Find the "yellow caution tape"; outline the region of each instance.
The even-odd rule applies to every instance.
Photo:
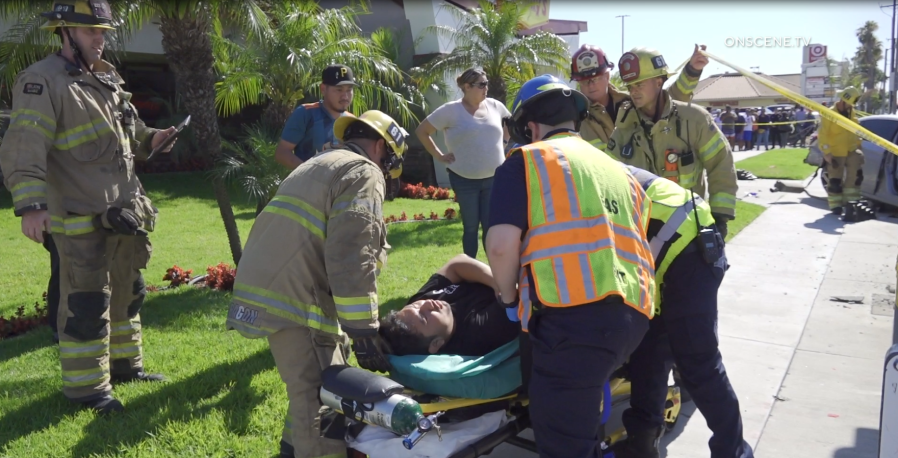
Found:
[[[887,150],[898,156],[898,146],[893,143],[882,138],[850,119],[840,115],[834,111],[820,104],[787,89],[774,82],[761,77],[734,64],[728,62],[706,51],[698,50],[705,56],[731,68],[737,71],[747,78],[750,78],[768,87],[799,104],[819,112],[820,116],[842,127],[858,136]]]

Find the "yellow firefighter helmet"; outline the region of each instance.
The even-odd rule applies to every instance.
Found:
[[[86,27],[106,29],[111,30],[115,28],[110,7],[106,0],[70,0],[66,1],[58,1],[54,3],[53,11],[40,14],[48,20],[41,27],[42,29],[55,30],[59,27]]]
[[[660,52],[654,49],[642,47],[637,47],[626,53],[619,59],[618,67],[622,81],[625,85],[634,84],[649,79],[657,77],[665,77],[669,76],[668,66]]]
[[[856,87],[850,86],[840,91],[839,96],[840,100],[852,106],[854,106],[861,95],[860,91]]]
[[[343,115],[334,122],[334,136],[343,143],[347,128],[354,123],[361,122],[373,129],[383,138],[392,154],[386,161],[384,165],[393,179],[398,178],[402,172],[402,163],[403,157],[408,148],[407,142],[408,132],[397,124],[390,116],[378,110],[370,110],[357,117],[352,115]]]

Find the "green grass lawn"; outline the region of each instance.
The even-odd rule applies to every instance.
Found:
[[[738,169],[745,169],[760,178],[775,179],[800,180],[805,179],[815,171],[816,167],[803,162],[808,153],[808,148],[786,148],[771,150],[737,162],[734,166]]]
[[[146,369],[164,373],[170,378],[166,384],[123,384],[114,391],[127,407],[126,414],[104,419],[77,408],[62,397],[58,353],[46,327],[0,343],[0,457],[18,458],[71,456],[77,458],[118,457],[270,457],[276,454],[287,403],[286,394],[264,339],[250,340],[223,329],[229,298],[228,293],[186,287],[149,294],[142,313]],[[209,185],[200,174],[146,175],[143,182],[162,215],[151,238],[154,244],[153,258],[145,274],[148,284],[161,285],[165,270],[175,264],[198,273],[221,261],[231,262],[220,217]],[[393,248],[378,283],[383,310],[396,308],[450,257],[462,252],[460,220],[390,225],[388,239]],[[18,218],[13,217],[8,193],[0,192],[0,298],[0,314],[8,315],[21,304],[33,304],[45,290],[49,273],[48,256],[41,246],[21,236]],[[399,199],[385,204],[385,214],[443,213],[448,207],[457,208],[453,202]],[[255,206],[243,198],[234,198],[235,210],[244,243],[252,223]],[[761,211],[757,205],[738,202],[738,219],[730,223],[730,238]],[[486,261],[482,249],[478,258]]]
[[[726,241],[728,242],[743,229],[758,217],[767,208],[760,205],[737,200],[736,211],[737,218],[731,221],[727,225],[727,233]]]

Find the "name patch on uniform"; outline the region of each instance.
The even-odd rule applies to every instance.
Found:
[[[234,317],[235,320],[245,322],[249,324],[253,324],[258,317],[259,311],[246,307],[242,306],[238,306],[237,310]]]
[[[632,144],[627,144],[622,147],[621,153],[620,153],[622,157],[628,159],[632,158],[634,154],[634,150]]]
[[[36,83],[26,83],[24,86],[23,93],[28,94],[37,95],[41,95],[43,91],[43,85]]]

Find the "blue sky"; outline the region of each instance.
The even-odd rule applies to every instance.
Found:
[[[704,1],[698,2],[610,1],[594,2],[570,0],[552,0],[550,4],[550,18],[587,21],[589,31],[581,34],[580,43],[599,45],[616,65],[621,53],[621,19],[614,16],[626,15],[624,45],[625,51],[637,46],[653,47],[661,50],[672,71],[691,55],[695,43],[706,44],[709,52],[746,69],[757,65],[766,74],[800,73],[801,69],[802,49],[798,47],[749,48],[737,46],[727,47],[728,37],[796,37],[811,38],[811,43],[826,45],[828,57],[839,60],[852,57],[858,45],[855,33],[868,19],[879,23],[877,34],[885,49],[891,47],[891,1],[766,1],[722,3]],[[712,61],[704,71],[704,76],[733,70]],[[889,6],[881,10],[879,4]]]

